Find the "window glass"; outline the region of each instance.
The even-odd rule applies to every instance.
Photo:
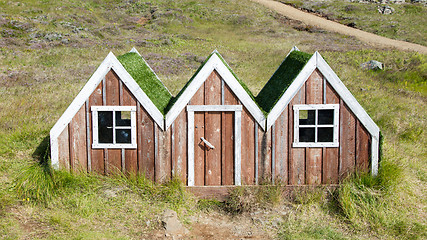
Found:
[[[302,142],[314,142],[315,140],[315,128],[300,128],[299,131],[299,141]]]
[[[113,113],[110,111],[99,111],[98,114],[98,139],[99,143],[113,143]]]
[[[315,110],[300,110],[299,113],[299,124],[302,125],[314,125],[315,123]]]
[[[116,126],[131,126],[131,112],[129,111],[116,111]]]
[[[318,128],[318,132],[317,141],[320,142],[333,142],[333,127],[320,127]]]
[[[334,116],[334,110],[332,109],[319,109],[318,112],[318,124],[322,125],[329,124],[333,124]]]
[[[116,129],[116,143],[125,143],[130,144],[131,142],[131,129]]]

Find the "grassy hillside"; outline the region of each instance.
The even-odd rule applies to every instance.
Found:
[[[427,117],[427,56],[415,53],[375,49],[355,39],[315,29],[295,27],[293,22],[249,1],[227,0],[192,1],[188,0],[126,1],[25,0],[21,2],[0,0],[0,239],[113,239],[158,238],[153,234],[160,226],[158,215],[167,207],[177,210],[181,219],[193,232],[193,239],[199,239],[195,216],[207,214],[215,219],[229,218],[233,221],[251,220],[249,226],[266,232],[271,238],[290,239],[376,239],[427,239],[426,218],[427,194],[427,135],[425,128]],[[106,177],[83,174],[71,174],[55,171],[38,162],[45,158],[43,140],[48,136],[50,129],[109,52],[120,56],[135,46],[172,93],[177,94],[205,58],[215,49],[219,51],[240,79],[245,82],[254,94],[258,93],[294,44],[307,53],[319,51],[378,125],[384,135],[383,154],[379,177],[355,176],[349,179],[336,191],[326,198],[319,190],[299,192],[293,201],[279,197],[277,188],[252,193],[239,188],[225,204],[212,201],[196,201],[175,181],[159,186],[146,181],[141,175],[128,178],[122,176]],[[386,70],[375,72],[361,70],[360,64],[369,60],[385,62]],[[270,213],[261,221],[252,220],[262,211]],[[416,36],[419,31],[408,28],[408,36]],[[425,24],[418,26],[425,32]]]
[[[342,24],[386,37],[420,44],[426,46],[427,42],[426,38],[427,30],[425,27],[427,24],[427,20],[425,17],[427,10],[426,5],[421,3],[415,3],[411,4],[409,0],[404,4],[379,4],[380,1],[363,2],[336,0],[317,1],[313,0],[306,1],[298,0],[282,0],[280,1],[293,6],[322,16],[330,20],[336,21]],[[379,14],[378,7],[387,5],[391,7],[395,10],[392,14]]]

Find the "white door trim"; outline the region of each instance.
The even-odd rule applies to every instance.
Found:
[[[187,105],[188,129],[188,186],[194,186],[195,182],[194,181],[195,176],[194,167],[194,112],[219,111],[234,111],[234,149],[234,179],[235,185],[241,186],[241,117],[242,105]]]

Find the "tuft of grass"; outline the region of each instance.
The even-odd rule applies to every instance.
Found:
[[[334,224],[330,224],[330,219],[323,219],[317,215],[308,217],[306,215],[310,212],[306,210],[303,210],[297,214],[300,216],[295,215],[291,215],[287,216],[279,227],[278,239],[288,240],[297,239],[335,239],[340,240],[349,239],[344,233],[340,232]]]
[[[224,203],[224,210],[232,214],[240,214],[246,212],[250,212],[256,209],[261,208],[273,208],[279,206],[283,201],[283,186],[280,184],[268,184],[267,182],[262,185],[256,187],[246,186],[239,186],[232,189],[229,193],[229,195]]]
[[[310,205],[324,202],[326,198],[325,194],[325,190],[321,187],[319,186],[315,186],[317,187],[304,187],[296,189],[294,191],[293,196],[294,194],[294,199],[293,199],[295,203],[305,205]]]
[[[427,236],[426,225],[411,217],[412,206],[409,203],[408,198],[406,204],[402,202],[401,195],[402,187],[406,186],[403,177],[403,169],[398,165],[387,160],[382,160],[379,174],[376,178],[366,173],[356,174],[348,178],[342,183],[337,192],[337,198],[338,204],[343,215],[352,225],[356,229],[362,231],[367,228],[379,234],[387,234],[397,238],[408,239],[423,239]]]
[[[22,170],[15,180],[14,188],[21,199],[26,200],[30,200],[38,202],[47,203],[53,196],[56,192],[55,182],[51,168],[47,165],[43,165],[36,163],[28,166]]]
[[[255,194],[255,198],[257,203],[261,206],[270,206],[274,207],[280,205],[284,199],[283,198],[283,186],[281,181],[277,181],[277,183],[275,184],[265,183],[261,185],[256,189]]]
[[[252,191],[247,187],[243,186],[239,186],[234,188],[229,192],[229,196],[227,198],[225,202],[225,210],[233,215],[251,211],[257,207],[257,203],[256,198]]]
[[[197,202],[197,209],[207,212],[214,211],[218,211],[224,209],[224,202],[219,201],[215,199],[199,199]]]

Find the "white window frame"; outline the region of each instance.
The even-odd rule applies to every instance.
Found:
[[[339,147],[339,104],[309,104],[305,105],[293,105],[294,115],[294,138],[293,147]],[[299,142],[299,131],[300,127],[299,122],[299,114],[300,110],[316,110],[315,117],[315,125],[300,125],[309,128],[315,128],[315,142]],[[327,127],[333,127],[333,142],[317,142],[317,132],[318,126]],[[326,109],[334,110],[334,115],[333,124],[327,125],[318,125],[318,110],[324,110]]]
[[[92,148],[111,148],[115,149],[120,148],[120,149],[127,148],[137,148],[136,133],[136,106],[91,106],[92,116],[92,131],[93,139]],[[113,111],[113,143],[99,143],[98,138],[98,111]],[[115,143],[116,139],[116,129],[130,129],[126,126],[122,127],[120,126],[116,126],[115,113],[117,111],[130,111],[131,115],[131,143],[129,144],[119,143]]]

